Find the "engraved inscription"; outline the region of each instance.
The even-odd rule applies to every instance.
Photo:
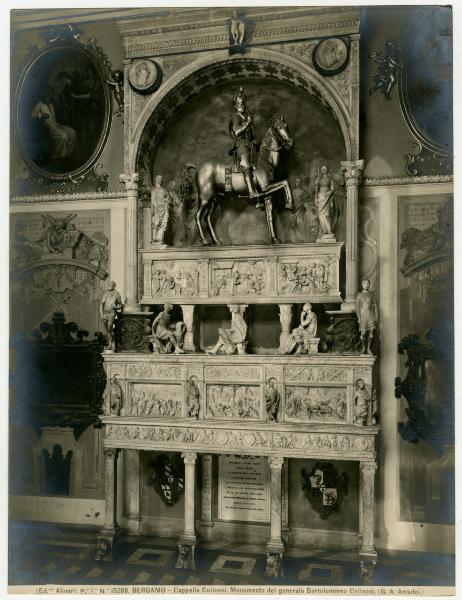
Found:
[[[232,385],[218,385],[207,385],[206,402],[206,417],[212,418],[237,419],[255,419],[259,418],[260,394],[260,390],[259,386]]]
[[[182,385],[176,384],[137,384],[131,384],[126,411],[126,415],[138,415],[160,417],[182,417],[183,391]]]
[[[347,410],[346,392],[345,388],[322,388],[303,386],[288,386],[286,389],[286,420],[322,422],[342,422],[346,420]]]

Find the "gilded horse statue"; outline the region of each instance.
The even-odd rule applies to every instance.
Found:
[[[275,231],[273,217],[273,205],[272,194],[278,190],[283,189],[285,193],[286,203],[286,208],[293,209],[293,202],[291,190],[289,183],[286,179],[278,181],[277,178],[283,152],[291,150],[294,142],[283,116],[278,116],[273,118],[261,144],[253,176],[258,191],[256,208],[263,207],[259,199],[263,199],[270,236],[273,243],[279,243]],[[242,172],[232,172],[229,177],[225,164],[210,160],[196,167],[190,163],[189,167],[196,168],[196,175],[195,179],[198,192],[198,209],[196,213],[196,221],[202,242],[205,246],[209,244],[204,232],[203,221],[205,221],[214,244],[221,245],[213,228],[211,217],[218,202],[226,199],[230,195],[249,198],[248,187]]]

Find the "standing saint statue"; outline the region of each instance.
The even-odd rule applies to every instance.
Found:
[[[334,180],[327,166],[322,166],[315,179],[315,206],[319,223],[319,237],[317,241],[335,241],[335,236],[333,232],[333,196],[335,189],[334,184]]]
[[[114,281],[110,281],[106,292],[104,293],[100,303],[100,313],[108,338],[108,345],[105,351],[107,353],[113,353],[115,350],[115,337],[114,326],[116,317],[122,310],[123,306],[120,294],[116,289],[116,284]]]
[[[276,386],[276,378],[271,378],[268,380],[268,384],[265,391],[265,401],[266,407],[267,417],[269,421],[277,421],[277,417],[280,403],[280,395],[278,390]]]
[[[170,198],[167,190],[162,185],[162,175],[157,175],[155,178],[155,184],[151,191],[152,230],[152,242],[155,244],[164,244],[164,239],[168,224],[170,213]]]
[[[288,339],[285,347],[284,354],[291,354],[295,348],[295,354],[309,353],[310,341],[316,338],[317,330],[317,316],[312,310],[312,305],[309,303],[304,304],[300,319],[300,324],[297,328],[293,329],[291,334]]]
[[[117,376],[115,374],[112,378],[108,379],[105,390],[103,396],[103,407],[102,405],[104,415],[112,415],[119,416],[121,412],[122,402],[122,390],[117,380]]]
[[[229,306],[232,316],[230,329],[225,329],[219,328],[218,331],[219,338],[214,347],[205,350],[207,354],[215,354],[222,348],[225,354],[232,354],[236,352],[239,354],[246,354],[245,347],[246,347],[247,325],[243,316],[245,308],[238,305],[231,305]]]
[[[367,423],[369,411],[369,405],[371,402],[371,395],[367,389],[366,385],[363,379],[358,379],[355,384],[354,403],[354,423],[360,425],[366,425]]]
[[[356,295],[356,311],[360,332],[360,336],[362,347],[362,353],[372,354],[371,346],[378,320],[378,308],[375,296],[370,290],[370,281],[366,279],[361,282],[362,290]],[[366,336],[368,337],[367,342],[367,350],[366,347]]]

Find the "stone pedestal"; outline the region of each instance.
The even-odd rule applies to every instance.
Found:
[[[320,338],[311,338],[309,341],[308,350],[308,354],[317,354],[319,345]]]
[[[356,294],[358,290],[358,189],[364,166],[364,160],[357,160],[355,161],[342,161],[341,164],[345,179],[347,192],[346,207],[346,296],[341,308],[348,312],[354,311]]]
[[[281,324],[281,329],[279,351],[284,352],[287,345],[287,341],[291,333],[292,309],[292,304],[279,304],[279,316]]]
[[[210,454],[202,454],[202,503],[200,527],[201,529],[201,535],[205,540],[210,541],[212,538],[212,529],[214,525],[212,518],[212,464],[213,456]]]
[[[138,284],[138,231],[137,227],[138,179],[139,177],[137,173],[120,175],[120,181],[125,184],[128,202],[127,207],[127,218],[126,239],[127,243],[125,272],[126,276],[125,283],[126,300],[124,306],[124,312],[129,313],[138,312],[141,308],[138,302],[138,296],[137,292]]]
[[[271,515],[270,516],[270,539],[266,547],[266,552],[267,560],[266,564],[265,575],[276,578],[283,576],[282,559],[284,548],[282,537],[282,498],[281,477],[284,458],[277,456],[267,457],[270,465]]]
[[[195,349],[193,337],[194,330],[193,332],[194,310],[195,305],[180,305],[182,310],[183,316],[183,321],[186,327],[186,332],[184,340],[184,350],[187,352],[195,352]]]
[[[114,448],[104,448],[105,466],[105,522],[103,527],[98,534],[96,549],[95,560],[99,560],[112,561],[114,557],[114,548],[115,542],[119,529],[117,522],[117,459],[119,450]]]
[[[185,483],[184,496],[185,500],[184,517],[184,527],[183,532],[178,542],[178,558],[175,567],[181,569],[190,569],[195,570],[195,562],[194,553],[196,544],[195,521],[195,466],[197,453],[187,452],[182,454],[185,466]]]
[[[116,348],[117,352],[128,352],[151,353],[150,343],[152,312],[143,312],[139,311],[126,314],[122,313],[117,319],[115,332],[116,342]]]
[[[348,312],[341,310],[326,311],[330,318],[330,322],[325,334],[325,337],[322,343],[323,349],[328,352],[345,353],[359,353],[361,349],[360,333],[357,321],[357,317],[355,312]]]

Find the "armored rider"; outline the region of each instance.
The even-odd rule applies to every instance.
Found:
[[[249,193],[249,199],[255,198],[258,196],[253,177],[252,151],[257,145],[253,124],[253,115],[248,112],[246,97],[243,89],[241,86],[239,93],[233,97],[235,111],[229,123],[229,131],[233,138],[234,142],[233,148],[230,151],[233,155],[236,164],[242,167],[245,180]]]

